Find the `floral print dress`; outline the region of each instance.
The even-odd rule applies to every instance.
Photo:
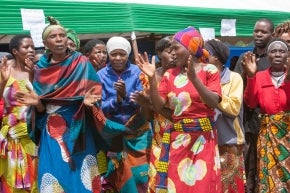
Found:
[[[209,108],[203,101],[194,86],[188,78],[186,74],[182,74],[180,68],[178,67],[173,69],[169,69],[164,75],[159,86],[159,93],[169,104],[170,108],[174,110],[172,127],[164,132],[162,139],[162,147],[157,168],[156,192],[169,192],[173,193],[180,192],[201,192],[205,193],[212,192],[221,192],[220,162],[217,143],[217,133],[214,127],[213,117],[214,113],[213,109]],[[215,66],[208,64],[204,64],[202,68],[198,73],[199,80],[211,91],[221,95],[220,79],[218,71]]]
[[[37,160],[37,147],[28,136],[26,119],[27,113],[29,107],[20,104],[16,100],[14,96],[17,91],[27,91],[26,85],[32,86],[28,80],[17,80],[11,76],[10,76],[4,90],[3,96],[5,103],[3,120],[0,132],[0,174],[1,178],[0,183],[0,192],[6,193],[19,192],[37,192]]]

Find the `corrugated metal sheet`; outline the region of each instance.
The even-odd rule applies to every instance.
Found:
[[[141,33],[172,34],[185,27],[191,25],[197,27],[207,27],[215,28],[216,36],[220,35],[220,25],[221,19],[237,19],[236,27],[237,29],[237,36],[252,36],[252,31],[256,20],[264,17],[269,18],[276,24],[277,24],[289,19],[290,13],[269,11],[242,10],[203,8],[158,5],[125,3],[93,2],[73,2],[58,0],[5,0],[0,0],[0,35],[0,40],[9,39],[10,35],[30,32],[26,31],[22,31],[21,8],[32,9],[43,9],[46,16],[52,15],[59,20],[65,27],[73,29],[80,35],[85,34],[125,33],[135,30],[137,34]]]

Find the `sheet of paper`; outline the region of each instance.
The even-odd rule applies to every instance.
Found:
[[[33,40],[35,48],[44,47],[42,38],[42,34],[43,30],[46,26],[48,24],[44,25],[39,24],[39,25],[34,26],[30,28],[30,34]]]
[[[221,36],[236,36],[236,19],[222,19],[221,24]]]
[[[215,29],[213,28],[199,28],[199,30],[205,42],[207,40],[215,39]]]
[[[44,11],[41,9],[25,9],[21,8],[21,14],[22,18],[23,30],[30,30],[31,27],[38,25],[44,25],[45,23],[45,18]]]

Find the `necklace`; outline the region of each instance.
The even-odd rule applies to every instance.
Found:
[[[275,72],[271,71],[271,76],[276,77],[280,77],[286,73],[284,71],[280,72]]]

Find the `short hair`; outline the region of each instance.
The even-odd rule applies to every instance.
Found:
[[[28,38],[32,39],[33,38],[29,35],[25,34],[19,34],[21,35],[16,35],[10,40],[9,47],[9,51],[12,55],[13,54],[12,50],[14,49],[18,50],[20,46],[23,39]]]
[[[91,39],[93,40],[89,40],[84,46],[83,49],[84,53],[82,54],[88,54],[92,51],[93,47],[95,47],[97,44],[106,45],[102,40],[96,39]]]
[[[157,42],[155,46],[155,53],[158,54],[156,53],[161,52],[165,50],[163,49],[169,48],[171,46],[172,42],[172,36],[166,36],[164,37]]]
[[[272,22],[273,21],[267,18],[262,18],[258,20],[257,20],[255,24],[262,22],[264,22],[268,23],[270,28],[270,32],[273,33],[274,31],[274,23]]]

